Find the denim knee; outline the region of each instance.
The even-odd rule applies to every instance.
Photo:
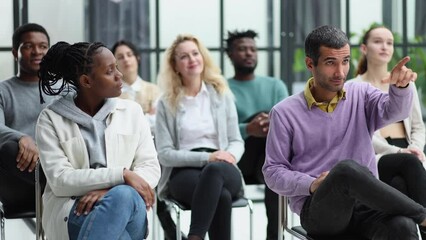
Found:
[[[113,187],[108,193],[108,197],[109,197],[113,207],[118,209],[123,208],[129,208],[129,206],[133,206],[133,209],[146,209],[146,207],[145,203],[143,199],[139,194],[133,187],[126,185],[120,185]]]

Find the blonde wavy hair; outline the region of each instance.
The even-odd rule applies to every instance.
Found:
[[[200,42],[198,38],[190,34],[179,34],[170,47],[166,50],[164,60],[160,68],[157,81],[163,93],[163,98],[169,105],[173,113],[176,113],[177,107],[180,100],[184,94],[183,88],[184,88],[181,77],[175,70],[176,62],[175,58],[176,52],[176,48],[182,43],[186,41],[191,41],[196,44],[204,62],[204,68],[201,74],[202,81],[213,86],[216,91],[221,95],[227,92],[230,92],[227,82],[221,74],[221,70],[214,62],[207,48]]]

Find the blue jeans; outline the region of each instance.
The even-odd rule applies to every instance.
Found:
[[[426,217],[426,209],[394,188],[379,180],[374,177],[367,168],[352,160],[345,160],[337,164],[314,193],[314,194],[307,199],[302,209],[301,216],[301,221],[302,225],[308,233],[314,236],[319,236],[336,235],[344,233],[355,233],[369,239],[378,240],[411,240],[418,239],[416,224],[421,223]]]
[[[82,239],[86,240],[93,239],[105,239],[136,240],[145,239],[147,231],[147,215],[145,202],[135,189],[127,185],[118,185],[109,190],[103,198],[97,203],[89,214],[77,216],[74,211],[78,203],[78,199],[75,203],[70,212],[68,223],[68,231],[70,240],[77,239]]]

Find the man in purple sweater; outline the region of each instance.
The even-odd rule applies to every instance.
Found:
[[[418,239],[416,224],[422,227],[426,225],[426,209],[395,189],[378,180],[374,152],[371,138],[374,131],[386,125],[407,118],[411,107],[412,93],[410,81],[416,81],[417,75],[404,65],[410,60],[406,57],[394,67],[388,80],[391,84],[388,95],[366,83],[345,83],[350,64],[350,49],[349,42],[344,32],[332,26],[322,26],[312,31],[305,40],[306,66],[313,76],[307,83],[304,91],[280,102],[270,111],[270,125],[266,147],[266,159],[263,170],[266,183],[275,192],[289,197],[291,209],[301,216],[301,224],[311,236],[327,236],[345,233],[354,233],[370,239]]]

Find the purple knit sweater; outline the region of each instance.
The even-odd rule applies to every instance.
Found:
[[[263,172],[267,185],[278,194],[288,196],[290,200],[290,209],[299,215],[305,199],[310,195],[309,188],[312,182],[323,172],[328,171],[341,160],[352,159],[369,168],[372,173],[377,177],[377,169],[371,137],[375,130],[391,123],[396,122],[408,117],[412,102],[412,86],[405,88],[390,87],[389,94],[384,93],[367,83],[351,82],[345,84],[346,97],[339,102],[335,110],[331,113],[327,113],[314,106],[309,111],[303,92],[287,98],[275,105],[270,113],[270,125],[266,147],[266,159],[263,168]]]

